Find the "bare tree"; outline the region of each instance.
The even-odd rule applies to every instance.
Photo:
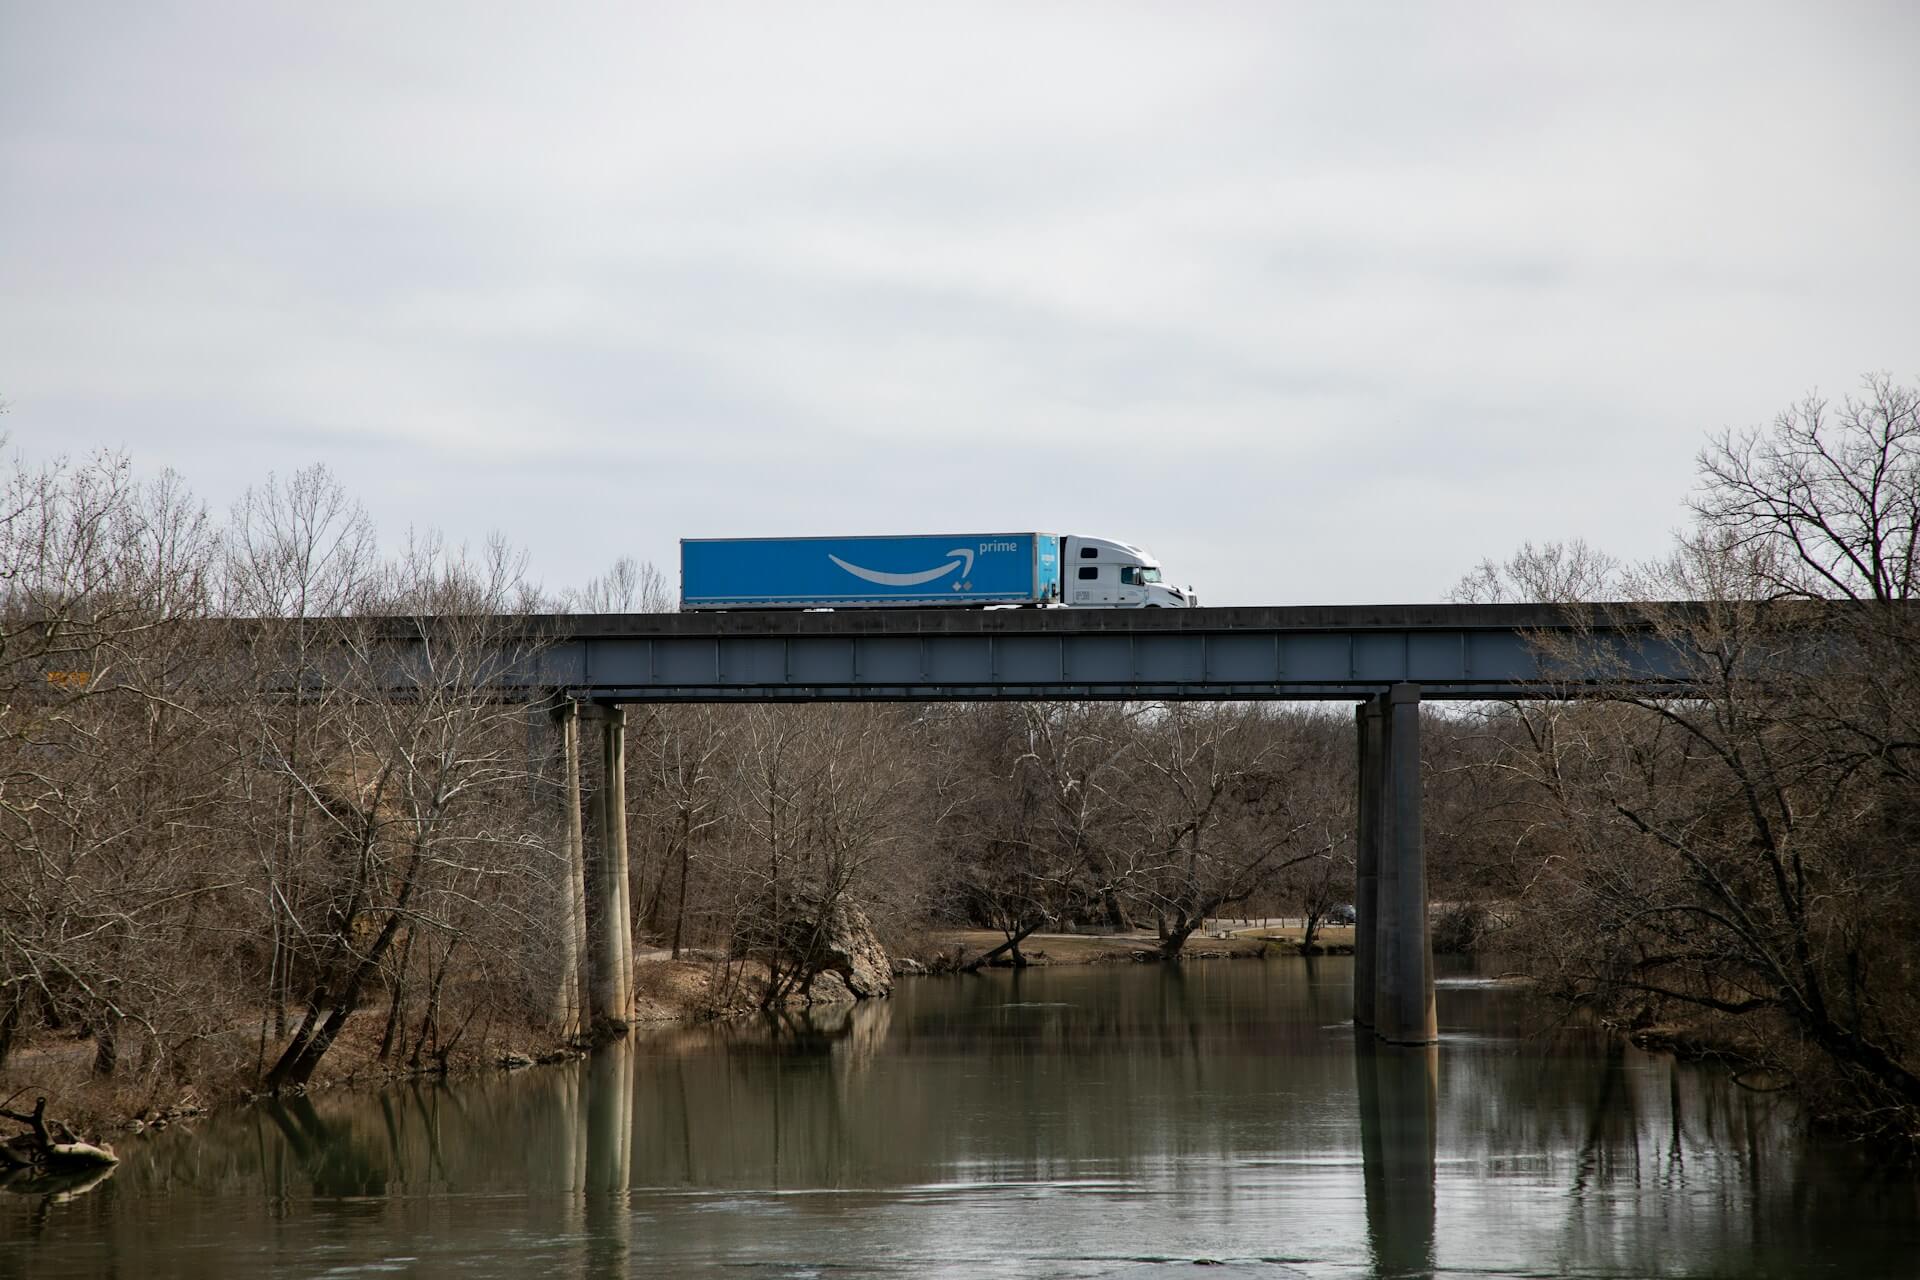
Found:
[[[35,470],[10,459],[0,507],[0,754],[0,925],[0,1061],[22,1029],[36,1023],[78,1028],[94,1042],[94,1068],[105,1076],[121,1069],[126,1030],[137,1032],[138,1064],[149,1081],[179,1072],[193,1044],[217,1030],[225,1013],[205,979],[195,922],[208,901],[231,888],[204,820],[223,764],[198,677],[205,664],[199,633],[181,626],[205,614],[211,541],[204,513],[170,473],[146,485],[131,480],[123,459],[104,455],[77,467],[62,462]]]
[[[1046,850],[1048,858],[1073,869],[1072,895],[1110,926],[1129,930],[1135,925],[1127,904],[1145,852],[1139,840],[1121,838],[1118,825],[1125,810],[1125,790],[1130,781],[1128,767],[1135,743],[1135,723],[1149,708],[1124,704],[1024,703],[1027,747],[1016,763],[1038,796],[1032,817],[1032,839]]]
[[[1687,663],[1688,697],[1652,697],[1625,681],[1605,691],[1602,705],[1517,711],[1494,718],[1510,747],[1496,766],[1532,780],[1538,802],[1520,834],[1513,890],[1523,901],[1521,938],[1556,989],[1629,1022],[1649,1023],[1677,1009],[1726,1027],[1799,1085],[1816,1109],[1885,1133],[1920,1134],[1920,914],[1920,871],[1906,855],[1920,820],[1912,744],[1920,740],[1920,648],[1913,644],[1911,559],[1916,520],[1915,393],[1878,377],[1836,409],[1814,398],[1795,405],[1767,430],[1721,435],[1702,456],[1697,525],[1669,560],[1626,576],[1624,595],[1641,600],[1685,599],[1693,606],[1622,605],[1631,622],[1652,627]]]
[[[1722,432],[1700,456],[1701,485],[1691,502],[1704,530],[1718,534],[1729,550],[1751,549],[1763,553],[1752,561],[1764,585],[1783,595],[1886,603],[1914,598],[1916,540],[1920,538],[1920,392],[1881,374],[1867,378],[1861,397],[1846,396],[1838,406],[1811,395],[1777,416],[1769,428]]]
[[[313,826],[314,809],[305,783],[333,735],[331,726],[351,709],[352,696],[333,679],[332,665],[360,615],[371,607],[380,571],[371,521],[324,466],[312,466],[283,481],[275,476],[245,494],[233,509],[225,540],[223,612],[252,621],[241,673],[250,695],[238,709],[243,722],[236,817],[257,853],[268,949],[259,1051],[264,1056],[268,1036],[283,1037],[297,954],[315,955],[316,944],[304,935],[310,907],[301,897],[310,866],[323,857],[332,835]]]
[[[913,771],[899,749],[898,712],[894,708],[830,705],[805,707],[755,706],[743,712],[736,774],[738,827],[727,877],[734,888],[732,951],[762,961],[767,976],[760,1003],[769,1008],[808,990],[827,959],[822,948],[844,924],[865,925],[862,901],[879,892],[878,868],[902,866],[898,858],[908,833],[907,817]]]
[[[1274,885],[1277,874],[1290,867],[1315,860],[1328,861],[1345,839],[1337,812],[1316,793],[1317,771],[1308,763],[1313,737],[1308,717],[1278,717],[1256,704],[1171,704],[1142,726],[1135,786],[1126,793],[1131,829],[1145,845],[1150,871],[1137,879],[1141,894],[1160,921],[1161,955],[1175,961],[1188,938],[1223,907],[1237,904]]]
[[[429,1017],[438,1022],[437,998],[464,931],[455,909],[479,901],[465,883],[506,878],[502,863],[527,847],[517,826],[503,825],[489,797],[519,796],[525,777],[521,710],[499,696],[500,681],[529,655],[511,617],[522,584],[521,562],[497,542],[475,561],[430,539],[417,542],[396,567],[384,593],[388,613],[367,618],[356,633],[344,638],[337,681],[354,692],[352,714],[340,718],[325,763],[299,780],[310,805],[333,839],[334,865],[302,1020],[266,1078],[275,1089],[305,1082],[334,1043],[404,930],[429,938],[438,954],[422,957],[429,967]]]
[[[932,833],[945,906],[955,917],[998,930],[1003,940],[961,966],[973,971],[1006,955],[1016,967],[1026,964],[1021,944],[1042,927],[1059,924],[1076,906],[1077,890],[1085,880],[1083,812],[1076,803],[1063,812],[1070,822],[1060,825],[1062,792],[1057,779],[1042,770],[1037,736],[1030,736],[1030,709],[989,703],[931,710],[928,721],[938,727],[928,740],[930,809],[942,816]]]
[[[1451,588],[1447,598],[1457,602],[1491,604],[1521,602],[1568,603],[1616,598],[1624,567],[1616,558],[1578,538],[1567,542],[1548,542],[1537,547],[1529,541],[1503,563],[1486,559]]]
[[[606,574],[590,580],[584,589],[562,593],[558,605],[560,611],[589,613],[672,612],[677,602],[665,574],[653,563],[624,556],[615,561]]]
[[[738,717],[725,708],[698,705],[652,707],[635,727],[636,750],[630,753],[637,784],[628,790],[635,798],[636,837],[632,847],[641,853],[641,864],[634,869],[634,928],[643,935],[669,938],[672,958],[679,959],[686,944],[690,893],[702,849],[727,822],[726,789]]]

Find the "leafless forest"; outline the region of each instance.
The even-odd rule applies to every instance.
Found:
[[[1920,1135],[1920,608],[1915,602],[1915,539],[1920,536],[1920,392],[1879,376],[1837,403],[1809,397],[1761,428],[1714,437],[1700,455],[1692,525],[1663,563],[1626,567],[1581,544],[1525,548],[1506,563],[1484,565],[1459,585],[1460,598],[1640,601],[1618,606],[1648,619],[1688,655],[1697,698],[1653,700],[1622,684],[1596,698],[1490,708],[1477,757],[1492,776],[1485,819],[1510,842],[1487,889],[1510,927],[1503,942],[1548,989],[1623,1025],[1650,1029],[1674,1022],[1734,1050],[1739,1078],[1757,1088],[1796,1087],[1814,1112],[1865,1132],[1911,1141]],[[1689,610],[1657,601],[1702,601]]]
[[[416,536],[392,551],[324,469],[264,480],[228,513],[210,514],[174,475],[142,475],[127,458],[33,459],[7,452],[0,487],[0,1072],[105,1081],[132,1102],[301,1084],[339,1060],[426,1069],[552,1036],[553,902],[566,893],[566,863],[536,818],[527,707],[488,692],[510,614],[670,608],[659,573],[629,560],[577,591],[542,591],[503,541],[475,550]],[[1446,934],[1503,955],[1573,1007],[1629,1028],[1687,1027],[1736,1050],[1747,1083],[1798,1088],[1816,1112],[1878,1134],[1920,1133],[1920,866],[1913,857],[1920,745],[1920,659],[1910,598],[1920,502],[1915,391],[1874,378],[1857,398],[1798,404],[1764,429],[1715,438],[1702,453],[1693,524],[1664,563],[1626,567],[1579,543],[1526,548],[1461,580],[1457,599],[1608,600],[1650,616],[1696,660],[1699,697],[1651,701],[1623,683],[1573,700],[1430,710],[1423,729],[1430,880]],[[903,948],[934,927],[996,929],[1010,960],[1033,932],[1104,927],[1153,929],[1169,959],[1212,916],[1290,913],[1317,922],[1350,897],[1354,742],[1350,707],[985,703],[977,706],[635,707],[628,711],[629,910],[638,943],[711,968],[722,987],[751,961],[764,1004],[788,999],[812,980],[785,913],[845,902]],[[450,618],[407,700],[383,694],[372,637],[396,618]]]
[[[384,555],[365,516],[323,469],[265,481],[217,520],[172,476],[143,478],[121,457],[36,463],[8,454],[0,532],[5,581],[3,783],[0,792],[0,1063],[76,1063],[130,1095],[302,1085],[345,1042],[350,1060],[426,1069],[549,1030],[558,939],[553,924],[568,865],[539,816],[529,719],[546,713],[492,693],[514,614],[668,608],[657,572],[627,560],[582,590],[549,596],[527,585],[514,552],[497,542],[476,552],[420,537]],[[1169,954],[1212,913],[1253,902],[1323,912],[1343,895],[1350,784],[1346,720],[1290,708],[1041,706],[634,707],[628,714],[629,907],[638,944],[713,965],[722,994],[738,1000],[743,961],[755,965],[751,1000],[778,1005],[813,980],[791,918],[846,902],[902,943],[930,922],[1000,926],[1012,944],[1041,927],[1159,924]],[[389,697],[376,637],[396,620],[427,615],[439,619],[412,697]]]

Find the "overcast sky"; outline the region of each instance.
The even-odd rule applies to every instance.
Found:
[[[1920,377],[1920,5],[1912,4],[955,4],[90,4],[0,0],[0,391],[14,444],[34,458],[123,446],[143,469],[176,468],[217,511],[269,472],[326,462],[396,542],[410,522],[477,543],[496,529],[530,550],[533,574],[551,587],[579,583],[624,553],[674,566],[679,536],[1043,529],[1142,541],[1211,604],[1434,600],[1479,559],[1533,540],[1582,537],[1629,558],[1659,553],[1678,524],[1704,432],[1763,421],[1807,390],[1845,393],[1869,370]]]

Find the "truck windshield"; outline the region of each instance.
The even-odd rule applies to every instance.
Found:
[[[1156,567],[1146,567],[1139,570],[1138,579],[1142,584],[1150,584],[1162,582],[1161,571]]]

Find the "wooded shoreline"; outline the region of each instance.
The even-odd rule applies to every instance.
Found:
[[[1082,945],[1047,935],[1141,930],[1171,960],[1223,915],[1303,916],[1318,927],[1353,901],[1357,734],[1351,707],[1247,703],[986,702],[971,704],[640,705],[591,711],[607,750],[583,753],[558,806],[542,752],[556,708],[513,700],[492,679],[529,613],[663,611],[673,604],[659,571],[628,559],[579,591],[545,592],[502,539],[474,552],[422,534],[384,551],[364,513],[322,467],[266,481],[217,519],[171,474],[143,480],[120,455],[34,465],[0,451],[0,1078],[136,1117],[239,1095],[566,1051],[625,1031],[652,996],[627,944],[710,967],[707,1007],[781,1009],[834,981],[871,985],[874,967],[835,940],[856,925],[884,938],[969,927],[1056,957]],[[1688,698],[1651,697],[1576,635],[1537,639],[1544,653],[1598,678],[1532,701],[1422,709],[1420,823],[1437,946],[1470,950],[1487,931],[1547,995],[1625,1030],[1680,1025],[1744,1044],[1818,1116],[1900,1143],[1920,1142],[1920,411],[1920,392],[1878,375],[1843,402],[1801,401],[1764,428],[1711,437],[1701,455],[1693,523],[1664,560],[1627,566],[1582,543],[1531,546],[1460,581],[1456,600],[1604,601],[1677,656]],[[377,640],[402,619],[437,621],[401,699]],[[251,618],[243,639],[207,619]]]

